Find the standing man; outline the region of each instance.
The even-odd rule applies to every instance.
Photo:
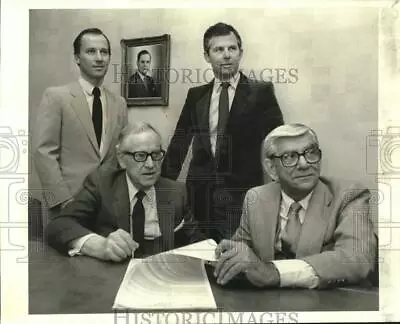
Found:
[[[243,53],[241,36],[233,27],[224,23],[217,23],[206,30],[203,40],[205,60],[211,64],[215,79],[208,84],[192,88],[189,91],[166,156],[164,161],[162,175],[174,179],[178,177],[192,139],[193,137],[193,157],[191,161],[186,182],[191,205],[194,211],[195,216],[206,233],[217,241],[231,236],[239,224],[244,194],[249,188],[263,183],[263,173],[260,160],[260,147],[265,136],[272,130],[283,123],[283,117],[274,94],[273,85],[269,83],[252,81],[239,71],[239,65]]]
[[[143,50],[138,53],[137,58],[137,66],[138,70],[131,76],[129,80],[128,91],[128,98],[154,97],[160,96],[159,95],[154,82],[154,79],[148,74],[150,70],[151,60],[151,55],[148,50]]]
[[[75,60],[80,70],[79,80],[64,86],[52,87],[45,90],[38,112],[36,125],[34,131],[36,146],[34,156],[38,172],[50,211],[48,216],[52,218],[70,202],[73,196],[81,186],[84,179],[89,173],[111,156],[118,139],[118,134],[127,122],[127,116],[126,103],[122,97],[115,95],[101,85],[109,65],[111,52],[109,40],[103,32],[96,28],[82,30],[73,42]]]

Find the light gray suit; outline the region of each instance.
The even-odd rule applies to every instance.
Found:
[[[104,87],[104,92],[107,106],[106,113],[107,121],[104,135],[102,139],[104,147],[102,157],[98,146],[88,105],[85,95],[79,83],[75,82],[65,86],[49,88],[45,90],[38,112],[34,133],[35,146],[34,155],[37,170],[49,209],[69,199],[78,191],[87,175],[97,167],[112,156],[120,132],[127,122],[127,112],[125,99],[115,95]]]
[[[311,265],[320,279],[319,288],[357,282],[365,278],[373,270],[377,245],[371,220],[369,204],[370,195],[369,190],[358,185],[344,183],[321,177],[313,192],[306,214],[298,244],[296,259],[302,259]],[[265,185],[253,188],[248,191],[245,198],[240,226],[232,238],[234,240],[244,240],[253,250],[259,258],[265,262],[274,260],[275,251],[274,246],[281,199],[281,188],[279,183],[270,183]]]

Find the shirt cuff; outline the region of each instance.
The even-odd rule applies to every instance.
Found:
[[[97,235],[94,233],[90,233],[80,238],[73,240],[70,245],[71,247],[71,248],[68,252],[69,256],[73,257],[71,256],[81,255],[80,251],[85,242],[90,238]]]
[[[319,278],[316,274],[313,268],[306,262],[302,260],[294,259],[288,260],[278,260],[270,261],[275,265],[280,275],[280,287],[293,287],[308,288],[312,289],[317,287],[319,283]]]

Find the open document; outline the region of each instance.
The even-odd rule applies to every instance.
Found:
[[[204,266],[204,261],[215,261],[214,255],[217,244],[212,240],[205,240],[200,242],[162,253],[143,259],[131,259],[124,277],[114,302],[113,309],[118,310],[145,310],[170,309],[174,310],[185,309],[197,310],[212,309],[216,309],[216,305]]]

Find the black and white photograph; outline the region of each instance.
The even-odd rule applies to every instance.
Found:
[[[399,218],[396,207],[400,190],[400,129],[398,107],[400,99],[400,20],[398,0],[375,6],[348,0],[330,4],[300,2],[297,6],[247,3],[245,8],[196,3],[173,7],[130,7],[115,0],[114,7],[53,8],[51,4],[21,4],[17,8],[8,0],[2,8],[1,103],[4,108],[0,134],[0,176],[4,205],[1,225],[1,316],[5,323],[36,323],[39,315],[45,315],[43,323],[54,323],[73,313],[78,322],[114,323],[224,323],[384,321],[400,320],[395,298],[400,246]]]

